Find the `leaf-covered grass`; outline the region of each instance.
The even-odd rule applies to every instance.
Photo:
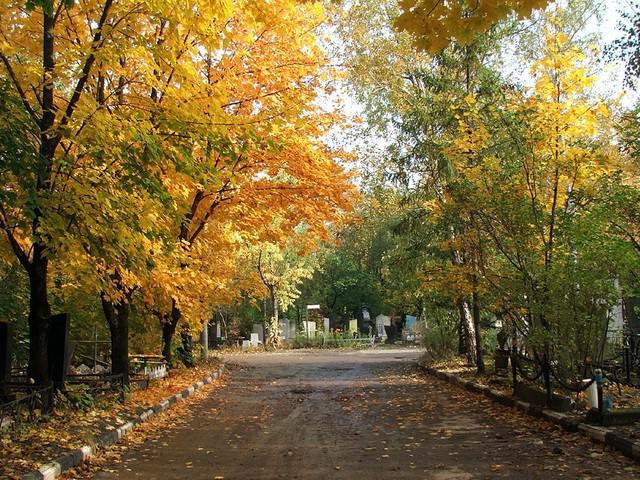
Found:
[[[98,396],[90,407],[85,409],[73,408],[66,402],[59,402],[54,413],[40,420],[37,424],[24,427],[16,431],[4,431],[0,436],[0,444],[2,451],[2,462],[0,462],[0,478],[16,479],[25,473],[41,466],[61,456],[65,451],[93,443],[95,438],[105,431],[114,429],[125,423],[133,416],[141,411],[154,405],[165,398],[179,392],[211,373],[219,364],[214,360],[191,369],[181,369],[171,370],[168,378],[153,381],[148,389],[142,390],[134,388],[127,394],[125,404],[120,403],[119,396],[114,394]]]

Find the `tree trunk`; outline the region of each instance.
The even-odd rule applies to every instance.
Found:
[[[171,348],[173,338],[179,321],[181,316],[181,313],[174,299],[172,303],[171,313],[162,326],[162,354],[169,366],[173,366],[173,358]]]
[[[162,354],[169,366],[174,366],[174,361],[171,348],[172,342],[178,325],[181,318],[181,312],[175,300],[172,300],[172,305],[171,312],[167,319],[162,324]],[[196,364],[192,360],[192,341],[190,331],[186,328],[181,334],[183,363],[188,367],[192,367]]]
[[[476,336],[476,330],[474,326],[473,316],[467,299],[463,298],[458,301],[460,316],[461,330],[464,335],[465,354],[469,365],[472,366],[476,364],[477,353]]]
[[[278,298],[274,295],[273,302],[273,314],[271,328],[271,339],[273,344],[277,346],[280,342],[279,321],[279,305]]]
[[[29,315],[28,321],[29,325],[29,341],[30,339],[28,374],[34,380],[36,385],[49,385],[51,380],[49,370],[48,347],[48,324],[51,311],[48,299],[47,276],[48,260],[44,255],[44,246],[35,242],[33,250],[33,259],[28,273],[29,277],[30,292]]]
[[[37,203],[33,213],[33,218],[31,228],[33,243],[33,257],[28,269],[30,288],[29,319],[29,355],[28,376],[34,379],[36,385],[49,385],[51,380],[48,359],[48,323],[51,312],[48,300],[48,287],[47,283],[48,261],[45,255],[45,246],[40,236],[40,220],[42,213]],[[55,108],[53,78],[53,73],[55,65],[54,46],[54,31],[55,19],[53,9],[43,8],[43,48],[42,53],[44,78],[42,94],[42,115],[39,127],[40,133],[40,141],[39,152],[40,160],[37,166],[36,195],[48,188],[50,169],[55,153],[56,143],[50,131],[55,120]]]
[[[195,366],[195,360],[193,356],[193,340],[191,334],[191,329],[185,324],[182,329],[180,334],[181,338],[181,347],[178,348],[178,352],[181,360],[184,366],[191,368]]]
[[[123,374],[123,384],[128,386],[129,382],[128,334],[129,326],[130,303],[125,302],[123,303],[119,302],[115,303],[109,300],[102,293],[101,298],[104,315],[110,329],[112,374],[115,375]]]
[[[169,318],[162,326],[162,354],[165,360],[169,366],[173,365],[173,361],[171,347],[173,337],[175,333],[175,326]]]
[[[274,321],[277,322],[278,310],[277,300],[275,292],[275,288],[272,286],[268,286],[271,311],[267,313],[265,317],[264,328],[264,342],[265,346],[272,345],[277,342],[275,340],[275,336],[278,332],[273,330],[274,326]]]
[[[480,373],[485,373],[485,368],[483,356],[481,337],[480,322],[480,310],[479,297],[478,293],[474,289],[473,296],[473,325],[475,333],[476,360],[477,372]]]

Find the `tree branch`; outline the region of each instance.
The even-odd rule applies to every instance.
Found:
[[[31,106],[27,98],[25,91],[22,87],[17,78],[11,64],[6,56],[2,53],[0,53],[0,57],[15,88],[19,95],[23,105],[25,109],[36,124],[39,126],[40,120],[36,113]]]
[[[27,254],[14,236],[13,231],[9,226],[7,222],[7,217],[6,212],[3,205],[0,203],[0,212],[2,216],[0,219],[0,227],[4,230],[6,234],[11,247],[14,253],[23,267],[28,270],[32,267]]]
[[[96,59],[95,54],[101,45],[103,40],[102,31],[107,19],[113,0],[105,0],[103,10],[95,33],[93,39],[90,51],[83,67],[82,72],[63,116],[60,122],[60,126],[63,127],[67,125],[73,115],[78,103],[92,67]],[[58,141],[61,139],[60,134],[58,134]]]

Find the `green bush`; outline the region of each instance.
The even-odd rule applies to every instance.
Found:
[[[426,357],[428,361],[446,360],[456,355],[458,351],[458,327],[459,321],[457,316],[454,312],[444,309],[436,309],[431,311],[427,317],[423,337],[423,344],[426,350]]]
[[[73,408],[83,410],[87,410],[93,405],[95,398],[90,392],[90,387],[85,384],[79,384],[75,385],[66,385],[65,392],[58,395],[58,399],[61,404]]]
[[[481,333],[482,349],[483,353],[488,354],[492,354],[496,350],[498,346],[497,335],[497,329],[493,328],[488,328],[484,329],[481,329]]]

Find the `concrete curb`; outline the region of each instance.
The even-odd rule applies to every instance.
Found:
[[[85,445],[75,450],[70,451],[52,462],[22,476],[22,480],[53,480],[64,472],[81,464],[96,455],[98,449],[110,446],[118,442],[139,424],[143,423],[156,414],[165,411],[172,405],[192,395],[195,391],[219,378],[224,373],[224,364],[215,371],[203,379],[191,385],[180,393],[170,396],[116,429],[105,432],[98,437],[93,445]]]
[[[640,442],[634,442],[618,433],[605,427],[590,425],[579,421],[569,415],[551,410],[519,400],[511,396],[486,386],[434,368],[420,365],[426,372],[444,381],[458,385],[467,390],[477,393],[481,393],[500,404],[514,408],[534,417],[541,418],[561,426],[567,431],[580,433],[595,442],[603,444],[622,453],[626,456],[640,461]]]

